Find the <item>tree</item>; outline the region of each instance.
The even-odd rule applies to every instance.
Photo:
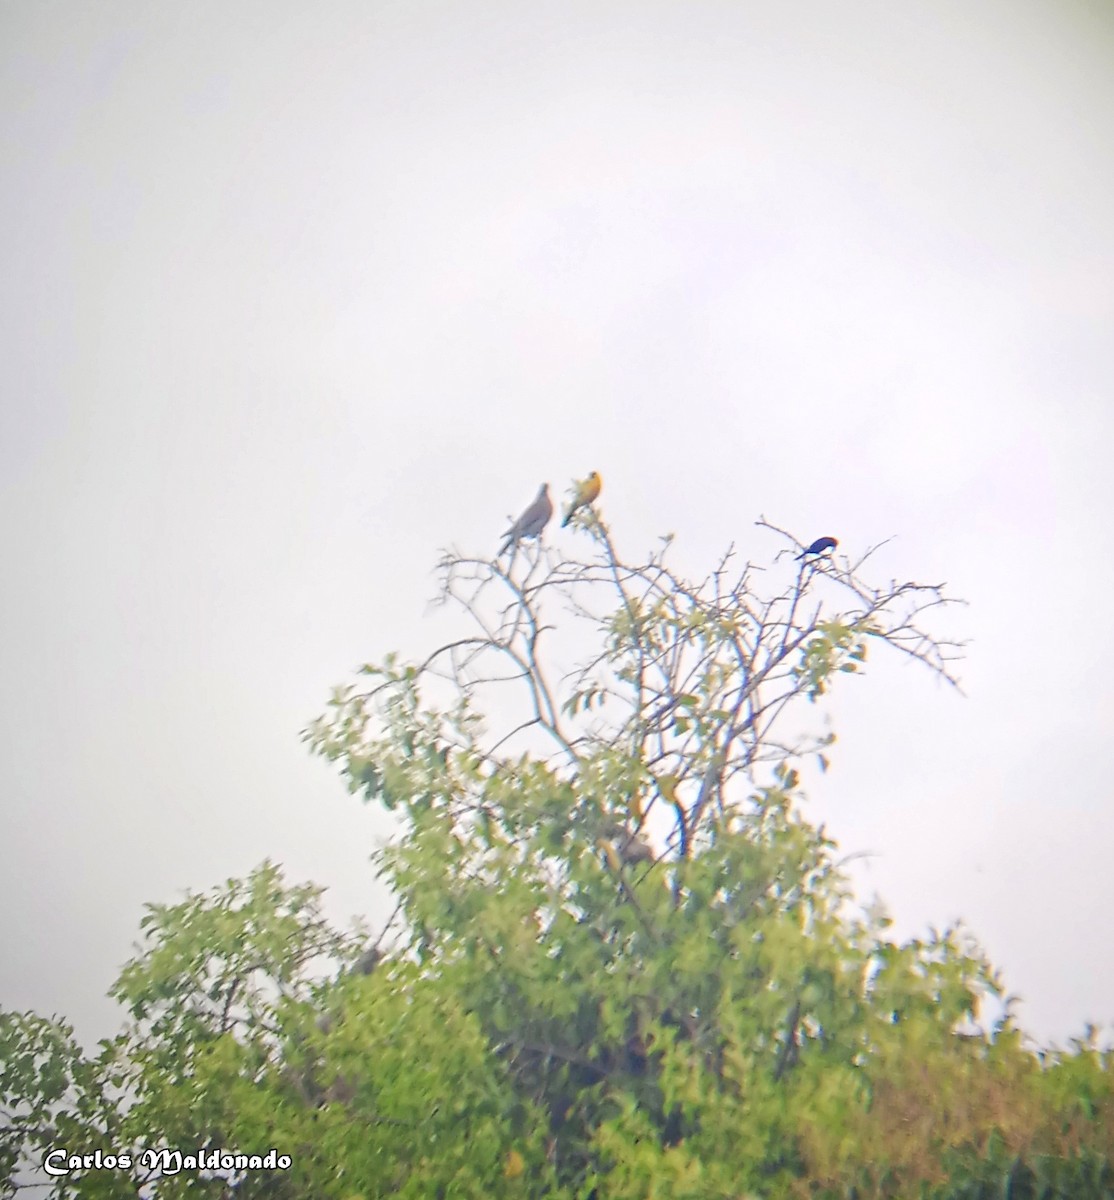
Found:
[[[91,1065],[70,1056],[66,1079],[122,1089],[116,1102],[70,1103],[76,1145],[112,1134],[118,1145],[278,1148],[293,1158],[288,1172],[224,1171],[148,1179],[153,1195],[666,1197],[1102,1196],[1112,1186],[1113,1073],[1093,1036],[1043,1063],[1027,1049],[1010,1013],[981,1028],[981,1004],[1004,989],[976,945],[960,927],[895,945],[883,914],[855,908],[831,839],[802,817],[797,766],[803,756],[824,756],[834,737],[815,728],[815,702],[843,675],[862,671],[870,645],[908,655],[950,683],[960,647],[926,626],[950,602],[940,586],[866,583],[870,558],[738,565],[732,552],[698,585],[667,565],[670,544],[633,566],[621,560],[602,521],[589,511],[573,518],[593,549],[584,562],[542,548],[515,553],[507,567],[451,552],[441,560],[442,602],[464,628],[421,662],[365,666],[366,687],[341,686],[306,736],[312,749],[338,764],[349,789],[396,812],[402,834],[378,856],[399,908],[369,953],[367,930],[331,931],[321,922],[316,889],[290,889],[268,864],[248,881],[148,913],[145,943],[115,989],[131,1014],[127,1030]],[[0,1137],[7,1167],[49,1142],[45,1111],[25,1071],[0,1098],[32,1094]],[[0,1029],[1,1061],[26,1062],[30,1039],[59,1033],[20,1018]],[[109,1195],[106,1174],[84,1173],[57,1187],[56,1194]],[[135,1171],[111,1177],[130,1196],[145,1179]],[[795,541],[763,520],[764,536]]]

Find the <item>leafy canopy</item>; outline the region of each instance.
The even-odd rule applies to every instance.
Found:
[[[515,552],[507,566],[448,552],[441,561],[442,602],[461,630],[420,663],[389,657],[337,690],[306,736],[313,751],[336,763],[351,791],[396,813],[401,834],[376,857],[399,908],[370,948],[366,929],[332,930],[322,917],[318,888],[289,886],[271,863],[208,893],[147,911],[141,944],[113,991],[129,1015],[123,1033],[86,1058],[63,1023],[20,1013],[0,1015],[0,1166],[10,1195],[47,1148],[221,1147],[291,1155],[288,1171],[79,1170],[53,1183],[51,1195],[354,1197],[682,1197],[1101,1196],[1113,1194],[1114,1094],[1109,1060],[1092,1031],[1067,1054],[1031,1054],[1010,1012],[980,1025],[986,1000],[1004,999],[1001,981],[961,927],[896,944],[883,913],[856,908],[831,839],[802,816],[797,765],[807,755],[826,761],[834,735],[816,729],[816,702],[844,675],[862,673],[872,649],[907,655],[952,684],[959,649],[925,624],[950,602],[939,586],[867,583],[871,557],[739,564],[731,552],[698,584],[668,565],[669,541],[640,564],[621,560],[601,519],[588,509],[572,518],[591,550],[582,562],[543,548]],[[764,535],[800,549],[788,535],[761,521]]]

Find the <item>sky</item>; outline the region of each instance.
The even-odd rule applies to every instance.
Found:
[[[430,2],[100,3],[7,0],[0,5],[0,489],[0,869],[8,911],[0,929],[0,1006],[66,1015],[86,1042],[116,1032],[121,1014],[104,995],[132,950],[144,908],[244,875],[266,857],[327,888],[329,915],[385,921],[391,907],[367,860],[392,829],[303,747],[298,733],[360,663],[436,645],[433,568],[444,545],[492,554],[507,520],[548,480],[555,495],[593,468],[603,475],[602,512],[631,558],[673,532],[675,564],[701,577],[731,541],[753,559],[777,549],[754,523],[762,515],[805,539],[831,533],[851,555],[892,536],[876,559],[879,578],[943,582],[970,605],[949,613],[941,631],[969,640],[961,696],[906,664],[874,655],[866,677],[844,680],[829,709],[838,737],[828,774],[806,773],[807,813],[838,839],[863,898],[881,897],[904,937],[962,917],[1021,1000],[1018,1018],[1037,1040],[1063,1042],[1090,1021],[1114,1025],[1114,803],[1114,626],[1103,614],[1112,594],[1114,394],[1114,12],[1093,0],[890,3]]]

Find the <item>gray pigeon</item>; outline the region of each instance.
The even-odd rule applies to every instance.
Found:
[[[496,556],[501,556],[510,547],[525,538],[537,538],[553,515],[553,507],[548,491],[548,483],[544,483],[533,501],[505,533],[506,540]]]

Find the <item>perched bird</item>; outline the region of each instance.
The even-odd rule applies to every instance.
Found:
[[[364,951],[353,967],[354,972],[364,975],[371,975],[382,959],[382,954],[376,946],[371,946]]]
[[[826,536],[817,539],[804,550],[801,554],[797,556],[797,560],[803,559],[808,555],[818,555],[826,551],[833,550],[838,546],[838,540],[834,538]]]
[[[585,479],[577,482],[572,500],[562,523],[562,527],[567,526],[572,516],[579,508],[590,505],[598,498],[603,484],[599,473],[594,471]]]
[[[506,540],[500,549],[497,557],[501,555],[523,538],[537,538],[551,518],[553,511],[553,505],[548,493],[548,484],[544,483],[539,490],[537,496],[505,533]]]

